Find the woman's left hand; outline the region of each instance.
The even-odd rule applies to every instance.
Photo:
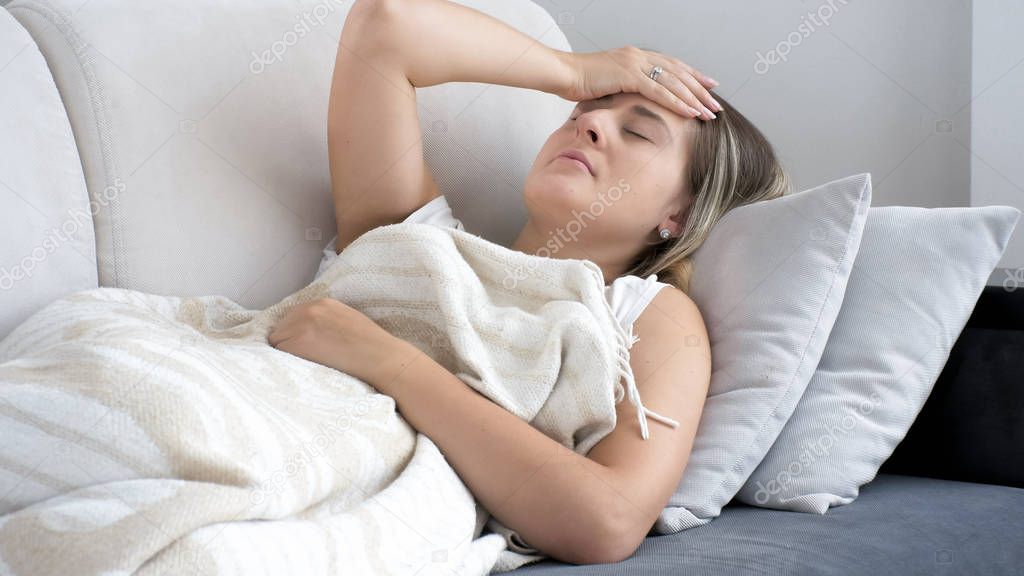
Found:
[[[271,330],[268,336],[268,343],[275,348],[343,372],[372,385],[380,369],[394,362],[395,355],[403,352],[401,345],[403,341],[387,332],[372,320],[360,312],[337,300],[330,298],[322,298],[294,306],[278,322]]]

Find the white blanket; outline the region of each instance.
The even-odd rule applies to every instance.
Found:
[[[102,287],[60,298],[25,321],[0,344],[0,574],[452,574],[484,574],[508,570],[544,556],[509,551],[508,531],[480,506],[430,439],[409,427],[391,399],[354,377],[270,347],[266,334],[292,305],[323,297],[335,298],[361,311],[391,333],[414,344],[482,394],[577,453],[585,454],[615,427],[615,405],[627,392],[644,420],[628,359],[630,340],[609,309],[600,269],[590,261],[544,258],[510,250],[464,231],[404,222],[371,230],[352,243],[318,280],[263,311],[246,310],[224,296],[180,298]]]

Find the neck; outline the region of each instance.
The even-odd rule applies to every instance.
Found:
[[[606,285],[610,284],[614,279],[625,273],[628,263],[623,259],[606,254],[596,247],[591,245],[584,247],[578,235],[575,239],[562,228],[553,231],[539,228],[533,220],[529,219],[510,248],[525,253],[538,256],[566,259],[590,260],[600,268]]]

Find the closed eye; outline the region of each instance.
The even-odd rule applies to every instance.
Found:
[[[651,140],[645,137],[640,134],[630,130],[626,129],[625,132],[632,135],[636,136],[642,139],[647,141],[652,142]]]
[[[626,133],[647,141],[653,143],[653,141],[634,131],[623,128]],[[570,116],[568,121],[575,121],[578,117]]]

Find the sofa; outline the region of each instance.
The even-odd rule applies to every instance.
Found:
[[[176,296],[221,294],[248,308],[262,308],[309,283],[335,226],[327,165],[325,121],[332,66],[347,3],[334,0],[274,0],[263,2],[15,0],[0,8],[0,207],[3,227],[0,268],[0,340],[29,315],[59,297],[102,285]],[[548,560],[516,570],[524,574],[1024,574],[1024,310],[1024,285],[986,287],[924,407],[903,442],[855,501],[819,515],[760,508],[733,501],[711,523],[669,535],[650,535],[633,556],[615,565],[573,566]],[[450,84],[418,90],[425,153],[441,188],[470,231],[507,246],[526,216],[517,190],[539,145],[572,106],[547,95],[501,86]],[[569,50],[568,41],[548,14],[531,2],[464,1],[506,21],[550,46]]]

